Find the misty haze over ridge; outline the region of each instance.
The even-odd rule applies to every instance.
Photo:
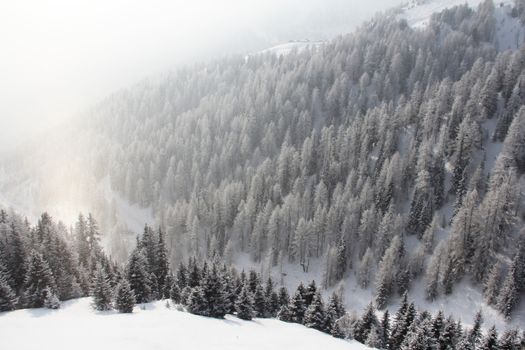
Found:
[[[4,54],[0,58],[0,87],[3,97],[0,103],[0,155],[40,133],[45,134],[47,130],[80,113],[113,92],[130,86],[145,78],[180,66],[233,54],[252,52],[292,40],[325,40],[350,31],[377,12],[399,4],[400,0],[382,0],[372,2],[334,0],[286,1],[240,1],[234,0],[217,2],[206,0],[187,2],[94,1],[70,2],[59,0],[50,2],[24,1],[0,4],[0,40]]]

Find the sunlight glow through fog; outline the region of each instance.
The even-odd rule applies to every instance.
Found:
[[[22,142],[36,131],[42,131],[59,122],[84,110],[111,92],[128,86],[149,75],[156,74],[177,66],[228,54],[248,52],[295,39],[326,39],[348,31],[375,12],[396,5],[400,0],[383,0],[365,3],[357,0],[268,0],[264,1],[232,0],[161,1],[87,0],[74,1],[62,0],[39,1],[19,0],[0,3],[0,41],[2,53],[0,59],[0,153],[11,145]]]

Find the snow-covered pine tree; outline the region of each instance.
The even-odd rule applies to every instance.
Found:
[[[132,290],[135,295],[136,301],[139,304],[151,301],[151,293],[152,293],[150,276],[146,268],[147,266],[147,261],[141,249],[136,248],[130,255],[126,269],[126,277],[130,284]]]
[[[46,288],[45,290],[45,294],[44,307],[50,309],[59,309],[60,307],[60,302],[57,296],[50,288]]]
[[[187,273],[186,265],[182,262],[180,262],[179,266],[178,266],[175,278],[175,282],[177,286],[181,291],[186,287],[188,283],[187,277],[188,271]]]
[[[500,349],[499,344],[497,331],[494,325],[489,330],[487,334],[484,338],[480,345],[479,350],[498,350]]]
[[[277,319],[282,321],[285,322],[293,322],[291,313],[289,308],[288,305],[284,304],[286,305],[282,305],[277,315]]]
[[[385,311],[380,322],[380,328],[379,326],[380,336],[380,344],[379,348],[386,349],[388,346],[390,339],[390,315],[388,310],[385,310]]]
[[[278,295],[279,299],[279,303],[280,307],[284,306],[284,305],[288,306],[290,299],[288,291],[283,285],[280,289],[279,287],[279,293]]]
[[[453,349],[455,345],[456,339],[456,327],[455,323],[452,318],[448,318],[445,322],[443,329],[439,336],[438,341],[438,345],[439,349]]]
[[[407,232],[411,234],[416,234],[420,239],[432,220],[434,209],[434,205],[432,200],[433,192],[430,175],[427,170],[423,169],[418,175],[415,186],[415,191],[412,202],[407,224]]]
[[[253,303],[253,298],[249,287],[247,283],[245,283],[237,299],[235,307],[237,313],[237,317],[244,320],[250,320],[254,317],[255,313]]]
[[[438,295],[439,289],[438,291],[440,276],[440,272],[442,256],[445,248],[443,243],[440,243],[436,248],[428,264],[424,280],[425,284],[425,298],[430,301],[433,301]]]
[[[208,304],[205,298],[203,290],[200,286],[192,288],[188,298],[187,304],[187,308],[188,312],[192,313],[192,314],[204,316],[208,316],[210,312],[208,308]]]
[[[519,261],[517,258],[519,254],[517,254],[513,261],[502,286],[499,295],[497,305],[498,310],[503,314],[506,319],[510,320],[513,312],[515,308],[519,301],[519,290],[516,281],[518,277],[519,269],[518,265]]]
[[[253,304],[255,315],[255,317],[261,318],[266,317],[267,311],[266,304],[266,300],[264,292],[262,285],[259,282],[256,287],[255,293],[253,295]]]
[[[24,299],[28,306],[37,308],[43,306],[47,295],[46,291],[48,288],[53,291],[55,288],[55,282],[51,271],[47,263],[43,258],[41,254],[34,249],[30,254],[28,265],[27,274],[24,283]]]
[[[170,292],[170,298],[174,303],[179,304],[181,303],[181,292],[176,282],[174,282],[171,287]]]
[[[520,336],[517,329],[507,329],[503,334],[501,337],[499,345],[499,349],[504,350],[519,350],[520,348]]]
[[[312,302],[316,293],[317,293],[317,287],[314,279],[308,285],[306,288],[305,294],[304,295],[304,299],[307,309]]]
[[[421,322],[416,322],[412,323],[407,334],[405,339],[402,344],[400,348],[402,350],[406,350],[433,349],[434,345],[430,329],[431,325],[429,319],[425,319]]]
[[[290,312],[292,322],[297,323],[303,324],[303,321],[306,310],[306,306],[304,298],[305,290],[304,285],[303,287],[302,282],[298,287],[295,293],[291,299],[288,308]]]
[[[306,327],[313,328],[321,331],[325,331],[326,323],[326,314],[320,292],[317,291],[314,295],[313,299],[306,311],[304,317],[304,323]]]
[[[370,248],[367,248],[359,266],[357,278],[359,284],[361,288],[366,289],[370,283],[371,267],[372,269],[373,257],[372,252]]]
[[[390,342],[390,348],[399,348],[403,343],[414,320],[415,320],[417,313],[415,307],[413,303],[407,304],[405,297],[404,296],[402,304],[400,308],[396,314],[395,322],[391,333]]]
[[[475,316],[474,319],[474,323],[472,328],[467,334],[466,332],[467,339],[470,344],[472,348],[476,348],[480,343],[482,339],[482,329],[483,319],[481,311],[478,311]]]
[[[354,329],[354,339],[364,344],[367,340],[370,332],[373,326],[377,331],[377,327],[379,327],[379,322],[377,318],[375,312],[375,307],[371,302],[367,307],[364,313],[361,318],[357,323]]]
[[[371,328],[366,340],[365,343],[368,347],[380,349],[382,345],[380,332],[379,331],[377,326],[373,325]]]
[[[18,299],[15,293],[7,281],[7,279],[4,274],[0,272],[0,311],[9,311],[14,310],[17,304]],[[1,267],[0,270],[1,271]]]
[[[336,321],[344,315],[346,311],[342,302],[338,295],[334,292],[331,296],[327,305],[326,308],[325,327],[324,325],[325,332],[330,333]]]
[[[157,282],[159,287],[158,294],[161,298],[165,298],[169,297],[171,285],[166,283],[170,273],[168,257],[168,254],[165,242],[165,235],[163,231],[159,227],[158,234],[158,241],[156,247],[156,265],[154,271],[157,278]]]
[[[12,287],[15,293],[20,292],[24,284],[24,279],[26,275],[27,259],[27,245],[23,238],[22,238],[20,230],[14,222],[12,221],[10,225],[9,236],[9,244],[11,252],[9,260],[4,263],[8,266],[9,271],[11,271],[10,276],[13,280],[14,284]]]
[[[110,285],[108,277],[103,268],[99,266],[97,269],[94,277],[92,289],[91,293],[93,297],[93,309],[100,311],[107,311],[113,309],[112,299],[113,301],[113,292]]]
[[[501,284],[501,266],[499,262],[495,263],[487,277],[484,286],[484,292],[483,290],[485,301],[490,305],[495,305],[498,300],[498,294],[500,290]]]
[[[132,313],[135,305],[135,297],[130,285],[127,279],[123,278],[117,286],[116,290],[115,305],[115,309],[122,313]]]

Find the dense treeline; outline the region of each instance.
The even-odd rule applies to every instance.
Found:
[[[155,231],[146,225],[142,235],[137,237],[136,246],[123,270],[106,257],[98,245],[99,235],[96,222],[90,214],[86,220],[81,214],[74,229],[67,230],[61,223],[56,224],[49,215],[44,213],[34,227],[13,213],[8,215],[4,210],[0,210],[0,263],[0,312],[22,307],[36,307],[59,308],[62,300],[88,295],[92,296],[93,308],[100,311],[116,309],[120,312],[131,313],[136,303],[144,303],[168,298],[180,308],[197,315],[219,318],[231,313],[244,320],[255,318],[277,318],[282,321],[298,323],[343,339],[353,339],[379,349],[484,349],[520,349],[524,346],[525,336],[516,329],[509,329],[499,338],[494,326],[484,335],[481,328],[482,316],[478,312],[472,329],[467,329],[451,317],[445,318],[442,311],[433,316],[425,311],[418,312],[414,304],[408,303],[406,292],[395,316],[391,319],[388,310],[380,315],[372,302],[361,316],[346,311],[341,296],[334,292],[326,304],[314,280],[306,286],[301,283],[291,297],[285,287],[277,287],[270,276],[263,284],[261,275],[253,270],[240,272],[216,260],[199,263],[196,258],[190,258],[187,264],[181,262],[173,275],[168,263],[168,254],[162,230]]]
[[[72,148],[95,173],[88,185],[109,177],[113,188],[134,203],[154,208],[162,227],[166,227],[166,245],[170,248],[169,263],[174,266],[192,256],[199,260],[219,257],[230,262],[237,252],[247,252],[267,270],[288,262],[301,265],[306,273],[312,262],[324,264],[323,287],[332,286],[353,272],[362,288],[375,288],[375,303],[382,310],[394,295],[403,295],[416,280],[424,282],[428,300],[452,293],[457,283],[465,278],[483,289],[488,302],[510,319],[525,290],[525,243],[523,194],[525,166],[525,46],[521,44],[500,52],[498,14],[524,17],[523,1],[517,1],[512,11],[487,0],[476,11],[464,5],[435,14],[426,28],[413,29],[393,15],[378,16],[351,35],[342,36],[322,46],[279,57],[269,54],[230,58],[178,71],[162,79],[153,80],[110,97],[94,109],[72,132],[67,144],[87,146],[87,152]]]
[[[94,282],[99,274],[105,274],[114,285],[120,278],[121,272],[119,266],[104,253],[99,244],[100,235],[96,220],[90,215],[86,218],[81,214],[74,228],[69,229],[60,222],[56,223],[47,213],[42,214],[35,226],[31,226],[29,222],[14,213],[9,214],[4,210],[0,210],[0,312],[26,307],[40,307],[59,308],[59,301],[90,295],[94,292]]]

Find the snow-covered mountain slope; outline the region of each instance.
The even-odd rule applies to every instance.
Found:
[[[77,349],[75,350],[112,349],[142,350],[149,349],[161,350],[168,349],[253,349],[334,349],[364,350],[368,347],[354,341],[341,340],[297,324],[286,323],[271,319],[256,319],[252,321],[244,321],[230,315],[223,320],[202,317],[166,308],[165,301],[146,304],[144,308],[136,307],[133,314],[121,314],[114,312],[95,312],[90,306],[90,297],[64,302],[60,310],[36,309],[26,309],[0,314],[0,349],[31,350],[37,348],[43,350]]]
[[[402,17],[406,19],[409,24],[414,27],[426,26],[429,22],[431,15],[453,7],[465,4],[475,8],[485,0],[410,0],[402,9]],[[510,0],[497,1],[498,5],[500,4],[509,5],[514,1]]]
[[[307,48],[311,49],[316,48],[322,45],[325,41],[307,41],[309,40],[302,41],[292,41],[271,47],[258,52],[256,54],[273,53],[277,55],[277,56],[286,55],[290,53],[295,50],[299,52]]]

